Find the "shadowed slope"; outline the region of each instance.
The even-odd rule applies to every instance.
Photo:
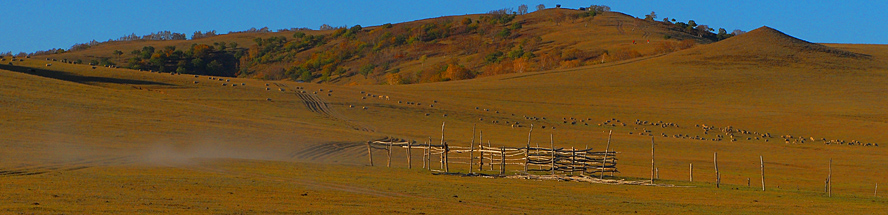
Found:
[[[848,61],[855,61],[868,62],[873,58],[869,55],[857,53],[813,43],[796,38],[772,28],[764,26],[744,34],[733,37],[720,42],[693,48],[683,52],[679,52],[677,56],[681,58],[689,58],[694,60],[675,59],[676,62],[685,63],[711,65],[752,64],[763,66],[779,66],[795,64],[813,65],[831,68],[844,68],[861,66],[855,63],[849,64]]]

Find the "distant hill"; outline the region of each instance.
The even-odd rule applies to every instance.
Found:
[[[559,8],[544,10],[522,15],[511,14],[504,11],[493,11],[487,14],[442,17],[395,24],[367,27],[355,26],[324,31],[288,31],[268,33],[236,33],[192,40],[110,42],[87,49],[46,56],[50,58],[115,65],[129,68],[170,72],[249,77],[274,80],[283,79],[342,84],[404,84],[456,80],[510,73],[530,72],[597,64],[667,53],[715,41],[715,35],[666,22],[639,19],[619,12],[594,12]],[[194,56],[194,47],[201,44],[211,46],[203,49],[212,58]],[[118,50],[123,53],[116,56],[114,50]],[[154,49],[145,50],[149,46]]]
[[[830,67],[838,66],[843,67],[854,66],[848,61],[870,61],[871,55],[857,53],[810,42],[793,37],[770,27],[764,26],[747,33],[718,42],[676,53],[676,62],[687,62],[695,64],[718,65],[738,64],[763,66],[816,65]],[[692,61],[685,61],[680,58],[695,59]]]

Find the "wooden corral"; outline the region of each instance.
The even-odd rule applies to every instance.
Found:
[[[374,165],[373,151],[383,150],[387,157],[387,166],[391,166],[391,152],[398,148],[406,150],[408,167],[412,167],[412,150],[421,150],[422,155],[423,168],[431,169],[432,157],[437,157],[441,167],[435,171],[451,172],[449,164],[458,164],[469,165],[471,169],[462,171],[469,173],[481,172],[485,170],[497,172],[501,175],[505,175],[507,170],[523,174],[542,174],[591,175],[597,173],[611,173],[618,172],[616,165],[616,152],[594,151],[590,148],[582,149],[566,148],[524,147],[516,147],[496,146],[481,144],[469,146],[454,146],[447,143],[441,144],[432,144],[428,142],[419,143],[415,141],[392,138],[385,138],[367,142],[368,154],[370,165]]]

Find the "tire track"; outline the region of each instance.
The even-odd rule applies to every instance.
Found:
[[[0,176],[20,176],[37,175],[51,172],[62,171],[70,171],[83,169],[98,166],[104,166],[125,164],[134,163],[133,156],[122,156],[120,157],[108,157],[97,159],[80,159],[69,162],[56,162],[47,164],[23,166],[22,167],[4,168],[0,168]]]
[[[304,105],[311,111],[320,114],[324,116],[344,123],[353,129],[356,130],[368,132],[374,132],[374,130],[368,127],[355,122],[335,112],[329,107],[327,103],[322,100],[318,97],[314,95],[306,93],[297,92],[298,97],[302,100]]]
[[[322,158],[329,157],[340,157],[349,156],[344,154],[352,152],[358,152],[359,149],[361,149],[362,143],[349,143],[341,142],[339,143],[332,143],[320,144],[296,151],[289,154],[290,158],[299,159],[318,160]],[[358,156],[363,155],[363,153],[355,153],[354,156]]]

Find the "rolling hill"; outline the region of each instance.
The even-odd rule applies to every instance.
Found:
[[[591,50],[597,47],[638,50],[643,56],[620,61],[587,60],[581,65],[528,72],[482,76],[469,80],[397,85],[351,85],[347,83],[373,83],[361,76],[342,77],[337,81],[319,83],[175,74],[61,63],[36,57],[0,64],[0,140],[0,182],[5,185],[0,196],[0,210],[12,213],[265,213],[493,213],[727,213],[871,213],[885,210],[888,202],[872,185],[884,182],[888,139],[882,132],[888,128],[888,114],[883,110],[888,93],[881,88],[888,84],[887,45],[813,44],[764,27],[728,39],[664,53],[655,51],[664,34],[682,35],[661,23],[648,23],[615,12],[554,24],[551,15],[576,11],[551,9],[514,18],[524,24],[519,32],[540,36],[545,42],[537,52],[568,49]],[[406,169],[404,151],[393,150],[392,168],[367,166],[366,141],[391,136],[421,142],[441,136],[442,122],[446,124],[446,141],[453,146],[468,146],[473,140],[473,128],[483,132],[483,138],[494,146],[554,145],[561,147],[602,149],[613,131],[610,149],[617,151],[619,173],[613,179],[647,181],[651,175],[651,146],[656,146],[657,186],[642,186],[435,175],[432,170]],[[139,48],[139,42],[104,44],[96,48],[49,57],[69,59],[126,47]],[[407,72],[424,68],[415,55],[394,68]],[[721,187],[714,186],[713,153],[718,153]],[[428,51],[425,65],[446,61],[444,54]],[[767,192],[758,187],[760,165],[765,165]],[[832,197],[824,193],[824,179],[831,174]],[[452,164],[451,171],[466,173],[468,165]],[[246,35],[235,34],[208,38],[206,42]],[[395,26],[440,22],[444,17]],[[688,181],[689,165],[694,165],[694,182]],[[520,174],[521,170],[507,169],[507,175]],[[496,176],[498,170],[480,172]]]
[[[284,79],[343,84],[395,84],[436,82],[502,74],[528,72],[595,64],[660,54],[714,41],[712,33],[704,32],[703,37],[670,23],[643,20],[617,12],[591,12],[568,9],[548,9],[523,15],[511,15],[501,11],[478,15],[451,16],[362,28],[358,26],[333,30],[265,33],[237,33],[184,41],[131,41],[102,44],[88,49],[46,56],[55,59],[79,60],[86,62],[97,60],[135,69],[201,74],[205,63],[192,64],[193,58],[189,57],[195,44],[206,44],[212,46],[214,52],[233,52],[237,59],[221,60],[225,67],[236,70],[238,76],[274,80]],[[158,55],[135,53],[150,45]],[[111,53],[121,49],[122,55],[116,56]],[[175,55],[174,50],[184,51]],[[166,47],[174,48],[165,52]]]

